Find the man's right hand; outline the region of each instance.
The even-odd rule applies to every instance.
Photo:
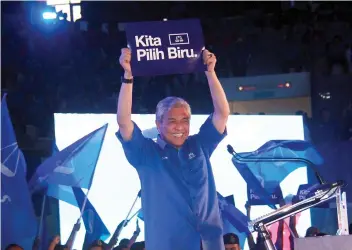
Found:
[[[121,54],[119,60],[120,64],[124,70],[125,72],[125,78],[132,78],[131,61],[131,50],[128,48],[125,48],[121,49]]]

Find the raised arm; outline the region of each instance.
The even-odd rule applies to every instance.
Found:
[[[230,110],[226,95],[219,80],[216,75],[215,70],[216,59],[215,55],[211,53],[207,50],[203,50],[203,58],[204,62],[207,66],[207,71],[205,72],[209,86],[213,104],[214,106],[214,112],[212,117],[212,121],[214,125],[218,132],[222,134],[225,130],[228,117],[230,113]]]
[[[75,239],[77,234],[80,229],[80,219],[78,219],[76,223],[74,225],[70,235],[65,245],[66,245],[66,247],[70,250],[72,249]]]
[[[130,63],[131,61],[131,52],[129,48],[125,48],[121,50],[121,55],[119,59],[120,64],[124,70],[124,79],[121,86],[118,99],[117,110],[117,121],[121,135],[124,141],[128,141],[131,139],[134,127],[134,125],[131,119],[132,107],[132,93],[133,87],[132,83],[133,79],[131,67]]]
[[[133,235],[129,241],[128,248],[131,248],[132,246],[136,241],[136,240],[138,237],[140,233],[140,229],[138,221],[138,220],[137,218],[136,226],[136,230],[133,234]]]

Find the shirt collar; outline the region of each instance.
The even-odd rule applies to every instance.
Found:
[[[167,143],[168,142],[166,142],[161,138],[160,133],[157,137],[157,144],[163,149],[166,147]]]
[[[156,141],[159,146],[161,149],[165,149],[166,146],[169,145],[169,147],[179,150],[173,146],[172,146],[166,142],[166,141],[161,138],[160,134],[158,134],[157,139]]]

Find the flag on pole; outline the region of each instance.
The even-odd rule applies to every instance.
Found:
[[[82,216],[84,223],[86,231],[85,239],[84,244],[82,249],[88,249],[88,247],[92,242],[96,240],[100,240],[105,241],[110,235],[110,233],[97,212],[84,193],[81,188],[72,187],[72,189],[79,207],[82,212]],[[82,210],[85,199],[87,199],[83,211]]]
[[[25,249],[31,249],[35,236],[37,228],[37,221],[35,215],[31,198],[26,179],[26,164],[23,153],[19,149],[14,131],[7,106],[6,95],[2,98],[1,107],[1,248],[4,249],[8,245],[14,243],[21,245]]]
[[[232,160],[235,166],[246,182],[249,187],[262,199],[266,201],[269,206],[275,209],[275,203],[271,197],[272,193],[272,190],[279,190],[280,184],[290,173],[299,168],[308,165],[306,163],[298,159],[298,158],[304,159],[311,162],[315,165],[319,165],[323,164],[323,159],[311,143],[307,141],[293,140],[273,140],[266,143],[255,151],[243,153],[237,153],[237,158],[233,156]],[[277,187],[270,186],[270,190],[266,190],[264,183],[276,183]],[[285,159],[297,159],[288,161]],[[277,161],[269,161],[273,159]]]
[[[44,161],[37,169],[36,172],[30,181],[30,190],[33,192],[41,188],[48,188],[48,185],[62,185],[89,189],[91,185],[94,174],[104,139],[108,124],[105,125],[90,133]]]
[[[235,205],[233,196],[224,197],[218,192],[218,199],[221,216],[223,223],[223,234],[231,233],[235,233],[239,238],[240,244],[242,250],[244,247],[245,241],[249,233],[248,224],[248,217],[238,210]]]

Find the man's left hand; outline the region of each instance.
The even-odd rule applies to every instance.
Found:
[[[203,61],[206,66],[207,64],[207,72],[214,72],[215,70],[216,60],[217,62],[216,56],[212,53],[207,50],[204,50],[202,56],[203,54]]]

